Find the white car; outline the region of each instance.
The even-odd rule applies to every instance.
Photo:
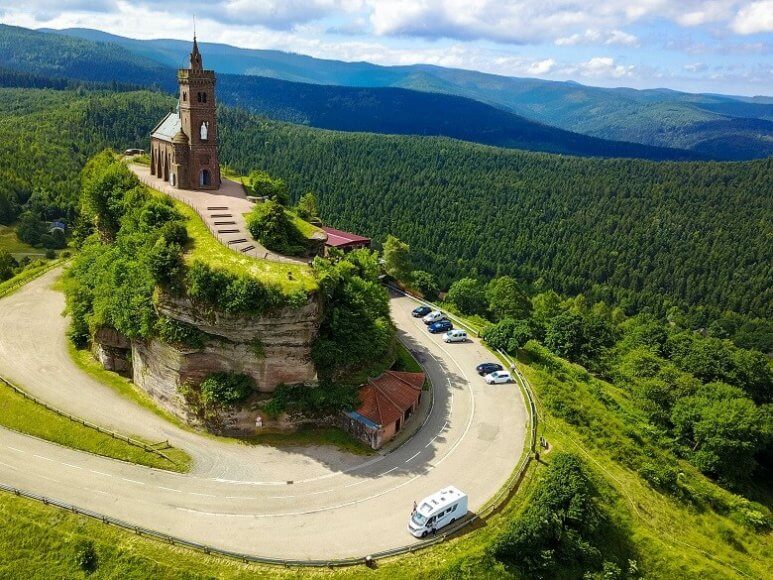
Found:
[[[443,339],[446,343],[459,342],[467,342],[467,333],[463,330],[457,329],[453,329],[443,334]]]
[[[484,379],[487,384],[499,384],[510,383],[512,380],[510,373],[506,371],[496,371],[485,376]]]
[[[440,311],[435,310],[431,312],[422,318],[423,322],[428,325],[439,321],[444,319],[445,315]]]

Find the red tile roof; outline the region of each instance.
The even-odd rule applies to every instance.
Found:
[[[326,245],[334,247],[343,247],[351,245],[369,245],[371,240],[368,238],[355,234],[332,228],[323,225],[322,228],[328,235],[328,239]]]
[[[424,373],[387,371],[375,379],[369,379],[368,383],[359,392],[361,404],[357,410],[359,414],[373,422],[382,426],[391,425],[418,401],[425,379]]]

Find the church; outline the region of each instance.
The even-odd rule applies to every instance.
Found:
[[[168,114],[151,132],[150,157],[150,168],[151,174],[169,183],[172,187],[190,190],[218,190],[221,182],[217,148],[217,129],[215,99],[215,71],[204,69],[195,35],[190,56],[190,68],[178,70],[179,96],[177,110]]]

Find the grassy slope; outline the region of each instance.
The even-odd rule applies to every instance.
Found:
[[[38,257],[42,257],[45,253],[45,249],[35,248],[23,242],[19,241],[13,228],[6,226],[0,225],[0,251],[4,250],[14,255],[17,259],[27,255],[33,258]]]
[[[191,242],[184,257],[188,263],[199,260],[217,269],[223,269],[238,274],[246,273],[266,282],[278,284],[287,294],[301,290],[308,293],[317,289],[317,283],[309,267],[304,265],[274,262],[252,258],[226,248],[214,237],[197,213],[184,203],[175,201],[175,208],[188,219],[187,228]]]
[[[732,509],[722,516],[712,505],[740,505],[746,501],[721,489],[686,462],[676,460],[666,454],[654,457],[653,461],[674,461],[682,474],[680,481],[695,492],[691,500],[680,500],[654,490],[635,471],[624,466],[623,459],[630,451],[630,445],[638,449],[640,445],[632,434],[636,432],[637,412],[625,392],[605,382],[592,378],[581,370],[580,377],[566,378],[572,373],[555,373],[524,365],[523,370],[533,386],[539,401],[558,396],[564,401],[577,400],[583,427],[579,428],[557,417],[541,404],[539,435],[546,437],[554,449],[579,453],[606,490],[605,502],[615,522],[627,535],[640,568],[648,577],[667,578],[719,578],[747,576],[763,578],[771,559],[771,537],[740,524]]]
[[[177,449],[163,450],[175,463],[170,462],[155,454],[116,439],[63,417],[21,396],[0,381],[0,425],[9,429],[34,436],[75,449],[146,466],[181,472],[187,471],[190,466],[190,457],[182,451]]]

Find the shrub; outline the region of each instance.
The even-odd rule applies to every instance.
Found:
[[[544,477],[523,514],[510,524],[509,529],[495,541],[491,549],[495,558],[527,577],[552,576],[561,569],[580,567],[584,570],[601,568],[602,561],[598,533],[606,518],[596,503],[596,490],[579,458],[569,453],[557,452],[552,457]]]
[[[233,406],[245,400],[254,391],[254,382],[248,375],[231,373],[213,373],[203,380],[200,385],[201,397],[204,403],[210,405]]]
[[[155,329],[158,336],[162,341],[172,344],[176,344],[199,349],[203,347],[207,341],[208,335],[193,325],[166,317],[161,317],[156,321]]]
[[[89,541],[82,541],[76,546],[75,561],[76,565],[84,572],[88,575],[96,571],[98,566],[98,557],[93,542]]]
[[[285,208],[278,202],[270,200],[264,203],[256,204],[247,217],[247,225],[251,235],[268,249],[281,254],[290,255],[304,255],[306,251],[306,241],[303,235],[287,214]]]
[[[423,270],[414,270],[411,275],[412,285],[427,301],[436,301],[439,296],[439,288],[433,275]]]

